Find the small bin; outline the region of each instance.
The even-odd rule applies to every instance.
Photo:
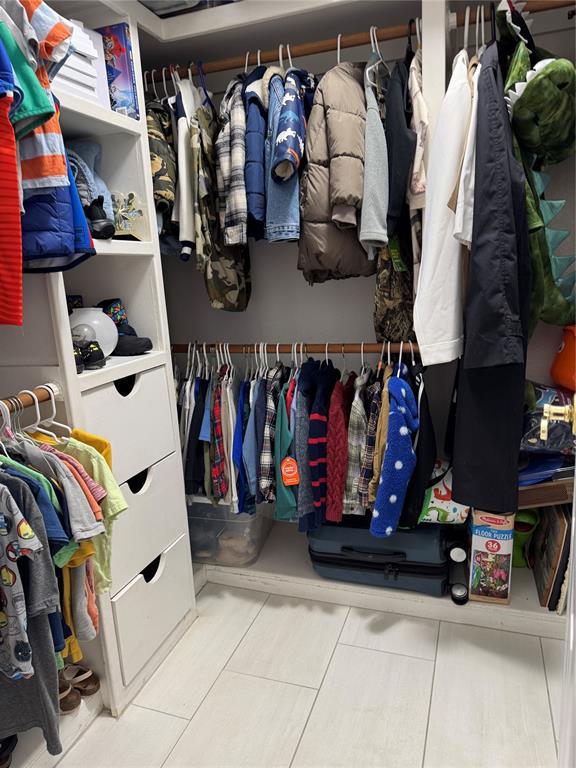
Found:
[[[258,505],[254,515],[233,513],[227,504],[212,505],[208,500],[201,497],[196,497],[187,506],[189,532],[193,562],[198,563],[232,566],[246,566],[256,561],[271,529],[273,508],[268,505]]]

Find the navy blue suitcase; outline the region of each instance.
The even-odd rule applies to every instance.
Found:
[[[320,575],[327,578],[388,588],[409,590],[435,596],[441,596],[447,592],[449,587],[450,566],[449,549],[444,526],[429,524],[407,531],[398,531],[389,538],[377,538],[372,536],[367,528],[349,527],[341,525],[323,525],[315,531],[308,533],[309,553],[315,571]]]

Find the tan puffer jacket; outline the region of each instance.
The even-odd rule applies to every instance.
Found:
[[[307,129],[306,146],[307,165],[301,180],[301,231],[298,265],[310,283],[355,276],[367,276],[375,273],[375,262],[369,260],[358,239],[358,226],[362,204],[364,168],[364,150],[366,107],[363,83],[364,65],[345,62],[328,71],[321,80],[316,91]]]

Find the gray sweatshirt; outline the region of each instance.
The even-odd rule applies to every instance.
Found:
[[[363,201],[362,207],[359,240],[371,259],[376,257],[375,250],[388,243],[387,219],[389,192],[388,157],[385,133],[380,114],[378,104],[372,83],[376,82],[376,68],[369,70],[369,66],[379,61],[378,54],[373,54],[369,60],[364,73],[364,82],[367,112],[366,112]]]

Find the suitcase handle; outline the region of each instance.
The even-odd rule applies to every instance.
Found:
[[[406,561],[406,554],[403,552],[397,552],[383,553],[366,550],[356,549],[349,546],[345,546],[341,548],[341,552],[345,557],[359,561],[386,564],[396,562],[401,562]]]

